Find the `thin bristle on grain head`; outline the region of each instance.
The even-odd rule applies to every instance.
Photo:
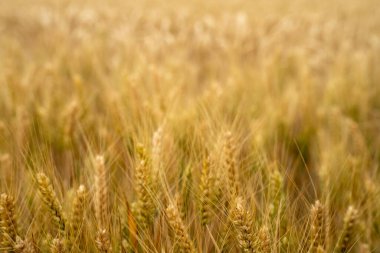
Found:
[[[235,202],[231,214],[232,220],[237,234],[237,238],[239,245],[243,252],[255,252],[255,242],[253,234],[253,230],[252,217],[250,213],[245,209],[243,205],[243,201],[241,197],[238,197]]]
[[[66,223],[66,219],[64,214],[62,210],[62,207],[58,199],[51,183],[48,177],[43,173],[38,173],[36,179],[37,177],[37,181],[40,195],[43,201],[46,205],[49,211],[51,216],[55,223],[61,235],[65,234]]]
[[[12,251],[14,247],[14,243],[16,242],[16,238],[18,233],[17,230],[17,219],[15,209],[15,202],[13,197],[3,192],[0,197],[0,228],[1,236],[2,240],[1,247],[10,251]]]
[[[169,225],[173,231],[174,239],[177,244],[178,248],[178,252],[185,253],[194,253],[196,252],[192,241],[191,241],[189,236],[186,230],[183,222],[179,213],[178,208],[175,204],[170,204],[166,209],[167,220],[168,220]]]
[[[98,225],[99,228],[103,229],[107,226],[108,208],[108,192],[107,177],[107,173],[105,165],[104,156],[99,155],[95,157],[95,194],[94,198],[95,204],[95,214]]]
[[[319,202],[321,201],[317,200],[311,209],[311,215],[310,213],[311,218],[310,239],[310,247],[309,252],[317,252],[318,247],[324,248],[325,246],[326,230],[325,211],[323,205]]]
[[[353,206],[349,206],[349,207],[346,212],[344,219],[344,223],[343,228],[342,230],[334,252],[339,253],[344,253],[349,252],[351,248],[353,245],[356,234],[356,229],[357,231],[356,225],[358,218],[358,212]]]

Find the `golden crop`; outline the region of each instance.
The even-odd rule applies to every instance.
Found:
[[[161,252],[248,252],[273,253],[298,252],[311,253],[380,252],[380,5],[377,0],[266,1],[228,0],[224,1],[178,0],[105,1],[93,0],[2,0],[0,7],[0,252]]]

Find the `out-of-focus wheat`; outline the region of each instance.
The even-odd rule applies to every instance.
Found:
[[[26,252],[178,252],[237,252],[242,250],[260,252],[376,252],[380,247],[380,175],[379,171],[380,151],[380,85],[380,8],[377,0],[355,1],[332,0],[260,1],[229,0],[223,1],[178,0],[136,1],[84,1],[14,0],[0,2],[0,190],[2,194],[0,209],[0,251]],[[207,166],[200,165],[209,156]],[[36,174],[42,167],[45,174]],[[348,208],[348,203],[358,208]]]

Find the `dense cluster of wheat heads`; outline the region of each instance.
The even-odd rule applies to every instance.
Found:
[[[380,252],[380,9],[377,0],[352,1],[348,0],[242,1],[159,0],[153,1],[14,0],[0,2],[0,252],[170,252],[349,253]]]

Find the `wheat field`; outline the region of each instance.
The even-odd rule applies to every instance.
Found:
[[[380,4],[378,0],[322,0],[266,1],[228,0],[224,1],[178,0],[105,1],[95,0],[2,0],[0,7],[0,252],[46,253],[81,252],[119,253],[134,252],[186,253],[205,252],[311,253],[380,252]]]

